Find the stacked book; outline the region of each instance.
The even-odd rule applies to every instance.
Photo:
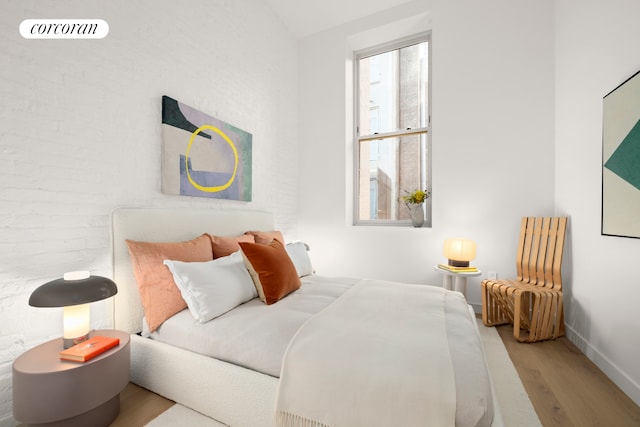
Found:
[[[477,267],[469,266],[463,267],[459,267],[453,266],[446,264],[438,264],[438,268],[449,271],[453,272],[462,273],[478,272],[478,271]]]

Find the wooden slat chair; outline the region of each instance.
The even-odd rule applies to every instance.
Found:
[[[496,279],[483,280],[481,285],[482,301],[482,317],[484,325],[491,326],[512,323],[514,336],[519,342],[531,342],[557,338],[564,335],[564,323],[561,266],[567,221],[566,217],[544,218],[524,217],[522,219],[516,263],[517,279],[508,280]]]

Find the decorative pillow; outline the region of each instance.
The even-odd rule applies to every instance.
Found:
[[[245,232],[245,235],[253,235],[254,239],[255,239],[255,243],[262,244],[269,244],[272,240],[277,239],[285,246],[285,241],[283,236],[281,232],[277,230],[272,231],[249,231]]]
[[[253,280],[258,294],[262,301],[269,305],[274,303],[300,287],[301,283],[295,268],[282,243],[278,239],[273,239],[271,243],[267,244],[249,243],[240,243],[246,266]]]
[[[295,242],[286,245],[285,248],[287,253],[291,259],[296,269],[298,276],[301,277],[313,274],[313,269],[310,258],[308,252],[306,243],[300,242]]]
[[[225,313],[243,303],[256,297],[258,293],[246,268],[240,251],[227,256],[206,262],[185,262],[169,260],[165,260],[164,263],[172,273],[174,280],[192,315],[198,322],[205,323]]]
[[[219,236],[207,234],[210,237],[213,251],[213,258],[215,259],[227,256],[240,250],[239,242],[255,243],[254,235],[246,234],[238,236]]]
[[[134,275],[136,279],[146,319],[151,333],[155,330],[167,319],[187,307],[185,302],[174,282],[172,274],[163,263],[164,259],[169,259],[190,262],[212,261],[213,256],[210,238],[204,234],[192,240],[175,243],[142,242],[126,240],[131,259]]]

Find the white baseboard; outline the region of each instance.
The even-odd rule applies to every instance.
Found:
[[[640,385],[637,383],[613,363],[603,354],[593,346],[570,326],[565,325],[565,333],[568,339],[573,343],[592,361],[628,396],[637,404],[640,405]]]

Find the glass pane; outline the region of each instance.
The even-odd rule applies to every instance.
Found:
[[[427,75],[428,67],[427,56],[428,43],[424,42],[418,44],[368,57],[359,60],[359,116],[360,135],[367,135],[427,126],[428,113],[427,108]]]
[[[359,192],[360,196],[359,215],[359,220],[402,220],[410,218],[409,210],[399,198],[409,192],[426,188],[426,134],[360,142],[359,159]]]

